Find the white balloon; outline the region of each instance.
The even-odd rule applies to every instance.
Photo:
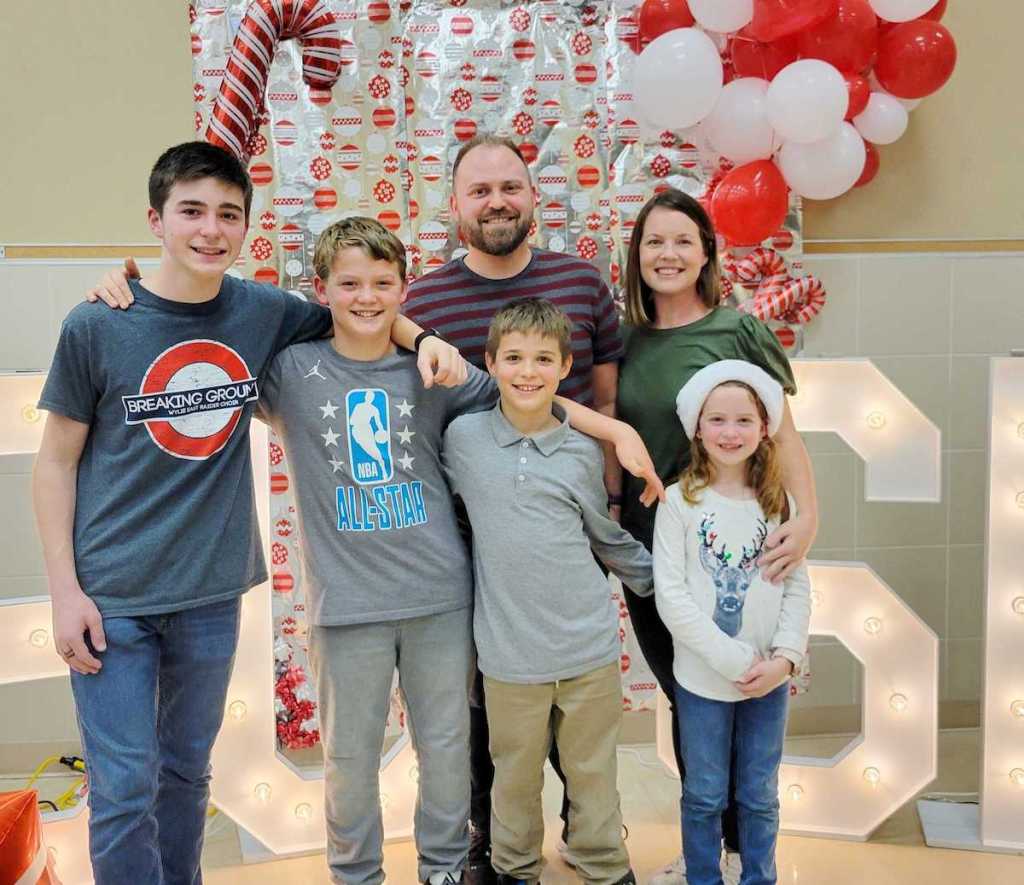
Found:
[[[692,15],[701,26],[708,30],[721,33],[728,33],[738,30],[748,24],[753,18],[753,0],[689,0],[689,8]]]
[[[898,99],[885,93],[872,92],[864,111],[853,119],[853,124],[864,139],[873,143],[884,145],[893,143],[902,136],[908,126],[908,113]]]
[[[767,81],[759,78],[741,78],[724,85],[714,109],[705,122],[707,137],[713,149],[738,165],[770,157],[777,146],[775,132],[768,119],[766,95],[769,85]]]
[[[686,128],[697,123],[711,112],[722,89],[723,72],[720,54],[707,34],[694,28],[680,28],[661,34],[647,46],[637,59],[633,77],[633,92],[635,101],[645,118],[661,128],[670,129]]]
[[[854,185],[862,173],[866,158],[866,148],[862,138],[851,124],[843,122],[835,134],[819,142],[811,143],[785,142],[780,150],[776,162],[786,181],[793,191],[806,198],[820,200],[831,199],[844,193]]]
[[[833,134],[843,121],[848,107],[848,90],[842,75],[832,64],[816,59],[804,59],[792,63],[780,71],[771,82],[767,92],[768,116],[772,126],[783,140],[807,143],[819,141]]]
[[[870,4],[877,15],[884,20],[892,22],[902,22],[917,18],[922,15],[936,5],[937,0],[869,0]]]

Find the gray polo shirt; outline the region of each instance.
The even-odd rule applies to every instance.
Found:
[[[618,611],[594,553],[637,594],[650,595],[653,586],[651,557],[645,549],[607,515],[601,448],[595,441],[571,429],[560,410],[555,412],[562,421],[558,427],[532,437],[523,435],[504,417],[499,404],[489,411],[464,415],[453,421],[444,435],[443,456],[451,488],[464,499],[473,529],[473,562],[475,585],[474,631],[480,670],[491,679],[519,683],[540,683],[575,677],[616,660],[619,656]]]

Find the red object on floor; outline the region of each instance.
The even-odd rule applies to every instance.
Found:
[[[47,850],[42,838],[42,824],[38,806],[38,796],[35,790],[22,790],[0,794],[0,882],[4,885],[60,885],[47,856]]]

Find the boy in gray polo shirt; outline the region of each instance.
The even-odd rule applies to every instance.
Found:
[[[459,417],[445,431],[443,455],[452,490],[464,498],[474,533],[475,635],[479,667],[484,675],[495,778],[492,797],[492,863],[502,883],[538,882],[543,864],[542,769],[552,738],[559,748],[573,810],[568,844],[583,880],[596,885],[635,883],[623,841],[616,778],[616,748],[622,706],[619,670],[618,618],[605,577],[592,556],[596,555],[639,595],[649,595],[653,588],[651,559],[645,548],[607,517],[601,448],[574,430],[552,408],[555,391],[571,366],[570,322],[554,305],[540,298],[514,300],[494,316],[487,341],[486,363],[500,390],[500,403],[488,411]]]

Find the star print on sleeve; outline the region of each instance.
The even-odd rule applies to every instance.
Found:
[[[336,433],[329,427],[326,433],[320,434],[324,441],[325,448],[332,445],[337,446],[337,441],[340,435]]]
[[[323,420],[329,418],[334,419],[339,406],[334,405],[328,400],[325,405],[318,407],[321,411]]]
[[[396,405],[399,411],[399,417],[411,417],[412,410],[416,407],[412,404],[408,403],[407,399],[403,399],[402,403],[397,403]]]
[[[332,473],[335,473],[344,469],[344,465],[342,461],[332,458],[328,460],[332,468]]]
[[[407,424],[404,429],[400,431],[396,434],[400,440],[402,445],[411,445],[411,438],[416,435],[416,432],[409,429]]]
[[[407,453],[405,453],[402,457],[397,460],[404,470],[411,471],[415,458]]]

